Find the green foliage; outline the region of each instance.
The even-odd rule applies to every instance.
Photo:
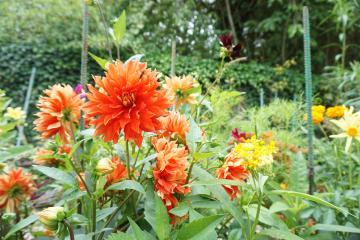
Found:
[[[307,170],[307,163],[305,157],[300,153],[299,152],[296,156],[292,156],[291,160],[291,164],[289,178],[289,189],[294,191],[306,193],[308,189]]]

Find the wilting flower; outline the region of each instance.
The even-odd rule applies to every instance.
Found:
[[[187,159],[188,155],[188,151],[183,147],[178,146],[175,141],[169,141],[164,138],[153,139],[153,144],[155,149],[157,153],[157,158],[156,165],[154,168],[153,173],[155,181],[155,190],[162,199],[167,207],[174,207],[177,203],[177,199],[172,195],[175,193],[181,194],[185,194],[189,192],[190,188],[183,186],[186,184],[188,163]]]
[[[103,175],[112,173],[115,169],[116,167],[116,165],[111,159],[107,158],[103,158],[98,161],[98,162],[95,169],[98,174]]]
[[[64,219],[66,215],[63,207],[51,207],[47,208],[36,214],[39,216],[39,220],[43,225],[44,223],[45,228],[51,231],[56,231],[58,228],[59,223]]]
[[[242,160],[242,164],[248,169],[257,169],[258,167],[262,167],[267,165],[271,165],[273,161],[273,156],[272,154],[276,152],[275,144],[276,143],[272,141],[267,144],[264,140],[258,139],[254,135],[252,138],[247,140],[243,143],[239,143],[235,148],[236,157],[241,158]]]
[[[36,155],[34,158],[34,163],[40,165],[47,165],[51,166],[52,165],[56,165],[59,161],[59,159],[57,159],[52,156],[55,152],[52,150],[50,150],[41,148],[37,150]]]
[[[344,132],[341,133],[336,135],[332,135],[329,137],[336,138],[347,138],[345,149],[346,152],[348,152],[350,148],[353,139],[358,139],[356,140],[360,141],[360,112],[355,113],[353,114],[354,107],[350,107],[350,109],[345,110],[343,118],[342,118],[338,120],[331,120],[331,123],[332,122]]]
[[[7,111],[4,116],[9,117],[17,121],[19,120],[23,120],[25,117],[25,112],[19,107],[14,108],[10,107],[9,108],[8,106]]]
[[[174,111],[170,111],[168,115],[164,117],[160,117],[159,119],[162,124],[162,129],[159,134],[160,138],[161,136],[165,137],[169,137],[173,139],[178,138],[183,144],[186,140],[186,135],[189,131],[190,127],[190,125],[186,118],[186,116],[182,115],[178,112]]]
[[[230,33],[222,35],[219,38],[221,44],[225,51],[225,55],[230,57],[232,59],[239,58],[243,47],[241,43],[239,43],[235,45],[233,45],[233,35]]]
[[[236,142],[243,142],[247,139],[251,138],[253,135],[252,133],[244,132],[238,132],[240,131],[236,128],[234,128],[233,130],[232,128],[231,135]]]
[[[142,132],[154,132],[161,129],[161,124],[158,118],[166,115],[166,109],[171,106],[171,102],[165,89],[158,89],[159,85],[157,76],[157,72],[149,70],[145,63],[141,63],[137,61],[131,61],[125,64],[117,60],[114,64],[108,64],[108,69],[105,77],[95,77],[94,79],[99,89],[89,85],[89,92],[87,95],[89,101],[85,104],[84,109],[87,118],[92,118],[90,123],[95,125],[96,129],[95,134],[103,136],[105,141],[112,141],[117,144],[121,130],[124,130],[125,140],[133,140],[139,147],[142,142]]]
[[[24,173],[22,168],[17,169],[13,169],[8,173],[4,175],[0,176],[0,208],[4,208],[6,212],[15,212],[18,208],[23,200],[29,198],[32,194],[34,190],[34,184],[31,178],[31,174]]]
[[[225,161],[222,167],[218,168],[216,172],[217,178],[221,179],[234,180],[244,182],[246,179],[249,173],[246,169],[244,165],[242,165],[242,159],[238,158],[236,153],[233,151],[227,155],[225,159]],[[228,194],[232,201],[233,201],[240,192],[240,190],[238,186],[230,185],[223,185],[223,187]]]
[[[68,143],[72,136],[72,131],[73,125],[79,123],[80,115],[80,109],[82,102],[79,95],[77,95],[70,85],[61,85],[57,84],[48,89],[44,91],[45,95],[40,98],[37,106],[40,110],[40,112],[36,114],[38,118],[34,122],[37,131],[41,132],[41,136],[46,139],[51,137],[57,134],[59,134],[63,142]]]
[[[332,107],[329,107],[326,111],[326,115],[330,118],[339,118],[343,117],[344,113],[344,112],[346,109],[346,107],[344,106],[336,106]]]
[[[111,160],[115,167],[115,168],[111,174],[107,175],[107,184],[109,185],[120,181],[128,177],[127,170],[123,163],[118,157],[114,156]]]
[[[181,77],[174,76],[170,78],[166,76],[166,84],[164,87],[172,97],[172,100],[175,101],[175,108],[178,109],[183,104],[197,104],[197,102],[196,97],[200,94],[196,93],[192,93],[191,90],[196,87],[197,87],[197,84],[191,75],[187,75],[189,76],[184,76],[180,78]]]

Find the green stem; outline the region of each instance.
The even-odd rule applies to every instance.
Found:
[[[351,152],[352,148],[350,146],[348,154],[348,164],[349,164],[348,168],[349,174],[348,172],[349,180],[349,189],[352,189],[352,169],[353,171],[352,167],[353,163],[352,162],[352,153],[351,155],[352,151]]]
[[[251,237],[248,238],[251,240],[254,238],[256,230],[256,227],[259,221],[260,211],[261,211],[262,197],[262,193],[260,190],[258,193],[258,202],[256,214],[255,219],[250,232],[251,233]]]
[[[129,141],[126,141],[126,158],[127,168],[128,178],[131,179],[130,163],[130,159],[129,146]]]
[[[188,175],[186,179],[186,183],[188,183],[190,179],[193,167],[195,163],[194,161],[195,160],[191,161],[190,166],[188,171]]]
[[[93,196],[92,201],[92,232],[94,235],[92,236],[92,240],[96,240],[96,233],[95,235],[96,229],[96,212],[97,204],[95,196]],[[94,182],[94,191],[96,191],[96,179]]]
[[[343,34],[342,45],[342,54],[341,58],[342,62],[341,64],[343,69],[345,68],[346,52],[346,25],[347,24],[343,23],[342,34]]]
[[[66,226],[68,229],[69,234],[70,238],[70,240],[75,240],[73,227],[72,226],[70,222],[68,220],[64,219],[63,221]]]

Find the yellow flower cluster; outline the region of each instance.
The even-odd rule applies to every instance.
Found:
[[[9,107],[8,106],[7,111],[5,114],[6,117],[9,117],[15,120],[21,120],[25,118],[25,114],[20,107],[12,108],[13,107]]]
[[[344,106],[338,106],[330,107],[326,109],[325,106],[321,105],[316,105],[312,107],[312,112],[313,124],[317,125],[323,122],[324,120],[324,113],[325,115],[325,112],[327,117],[335,119],[343,117],[344,113],[347,108]],[[307,114],[304,114],[304,121],[307,121]]]
[[[344,113],[347,108],[343,106],[336,106],[332,107],[329,107],[326,111],[326,116],[330,118],[340,118],[344,116]]]
[[[275,142],[273,141],[266,143],[264,140],[258,139],[254,136],[252,138],[248,139],[244,142],[238,144],[235,148],[235,152],[238,158],[242,159],[243,163],[242,164],[248,169],[257,169],[258,167],[262,167],[267,165],[271,165],[273,161],[273,156],[272,154],[276,152]]]

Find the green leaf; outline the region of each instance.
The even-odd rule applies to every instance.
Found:
[[[306,193],[308,187],[307,172],[307,164],[306,160],[301,153],[300,153],[295,156],[290,159],[292,159],[290,171],[289,182],[289,190]]]
[[[286,224],[282,221],[274,214],[270,212],[267,208],[263,207],[261,207],[260,215],[259,216],[259,220],[260,222],[270,226],[276,227],[276,228],[284,230],[288,230],[288,228]],[[246,209],[248,209],[248,213],[253,220],[255,219],[257,210],[257,206],[256,204],[252,204]]]
[[[159,196],[153,191],[153,186],[149,183],[148,188],[148,189],[146,193],[145,210],[145,218],[149,223],[152,227],[160,240],[163,240],[169,237],[171,230],[170,222],[167,210]]]
[[[195,181],[191,183],[186,185],[187,186],[206,185],[204,186],[215,185],[226,185],[237,186],[241,186],[245,185],[245,183],[240,181],[224,179],[213,179],[209,180],[201,180]]]
[[[118,17],[113,26],[114,35],[116,43],[119,44],[124,36],[126,31],[126,12],[125,10],[121,13],[120,17]]]
[[[211,158],[212,157],[217,153],[213,152],[201,152],[203,153],[196,152],[198,153],[194,153],[193,156],[196,161],[198,160]]]
[[[150,237],[151,235],[145,233],[147,232],[142,231],[138,225],[130,218],[128,217],[129,222],[131,227],[132,232],[134,233],[135,237],[136,240],[151,240],[154,238]]]
[[[170,214],[171,213],[179,217],[183,217],[184,216],[188,213],[189,209],[189,208],[188,204],[183,202],[184,203],[181,203],[176,207],[170,210]]]
[[[269,236],[276,239],[291,240],[304,240],[304,239],[288,231],[281,230],[270,228],[272,229],[266,229],[260,232],[259,235],[264,235]]]
[[[356,216],[334,205],[322,199],[315,196],[304,193],[296,192],[292,191],[278,190],[274,190],[270,192],[276,194],[281,195],[285,195],[294,197],[298,197],[312,201],[334,209],[338,211],[343,213],[345,215],[349,214],[350,215],[355,216],[353,217],[357,218]]]
[[[116,207],[109,207],[111,208],[107,208],[101,209],[96,211],[96,221],[100,221],[104,219],[111,214],[118,208]]]
[[[111,185],[106,189],[109,190],[121,190],[130,189],[135,190],[143,194],[145,194],[145,191],[143,187],[139,182],[132,180],[125,180]]]
[[[177,240],[199,240],[203,239],[205,240],[213,236],[214,230],[216,226],[220,223],[224,216],[214,215],[213,216],[209,216],[205,217],[195,220],[190,223],[183,226],[179,231],[179,232],[177,236]]]
[[[133,237],[125,233],[119,232],[121,233],[114,233],[109,236],[106,240],[136,240]]]
[[[202,138],[202,135],[200,127],[197,124],[193,119],[194,118],[190,117],[190,127],[189,131],[186,135],[186,140],[190,149],[191,154],[196,152],[196,143],[201,142]]]
[[[233,201],[231,201],[223,187],[219,185],[208,185],[207,187],[211,192],[214,196],[217,199],[222,203],[223,209],[229,212],[239,223],[243,224],[242,212],[240,211],[239,207],[235,206]],[[213,176],[205,170],[195,165],[192,172],[195,176],[204,181],[208,181],[206,180],[212,181],[216,178]]]
[[[269,210],[272,213],[280,212],[288,210],[290,207],[289,205],[284,202],[280,201],[276,201],[278,202],[274,202],[271,206]]]
[[[18,231],[37,221],[38,217],[39,216],[34,215],[30,215],[30,216],[22,220],[13,226],[10,230],[6,235],[4,238],[4,240],[8,239],[11,236]]]
[[[77,184],[75,179],[72,175],[65,172],[59,169],[53,167],[49,167],[37,165],[33,165],[33,168],[38,171],[49,177],[54,179],[62,183],[73,185]]]
[[[358,228],[346,226],[337,225],[325,224],[317,224],[313,226],[310,231],[312,232],[316,230],[324,231],[335,232],[344,232],[355,233],[359,233],[360,235],[360,229]]]
[[[106,67],[107,62],[108,64],[108,60],[101,58],[90,52],[89,53],[89,54],[98,64],[102,69],[107,70]]]

